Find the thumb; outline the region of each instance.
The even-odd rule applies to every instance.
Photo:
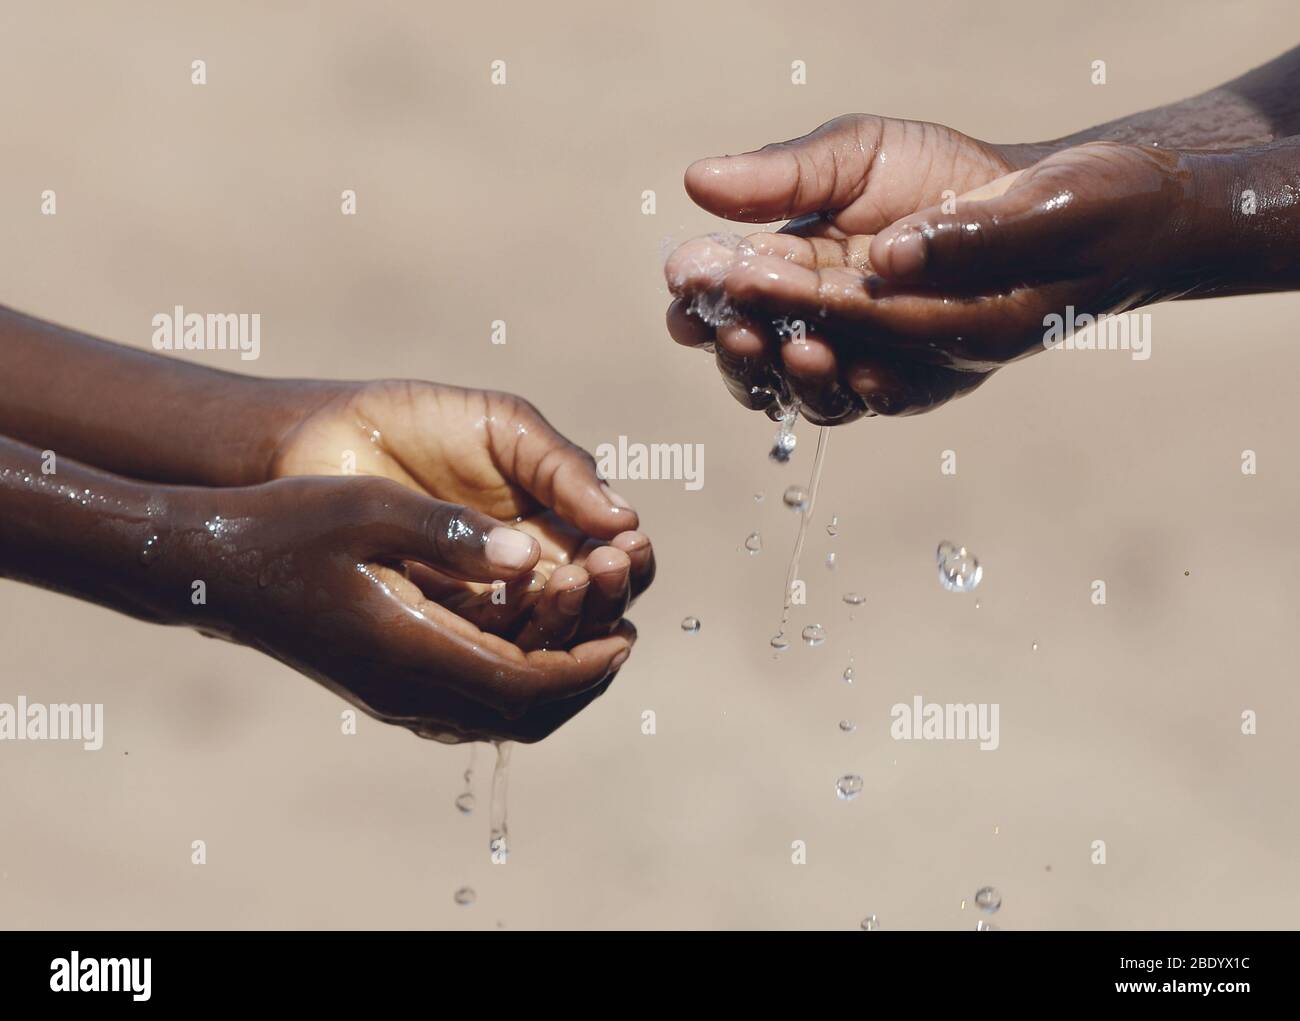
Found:
[[[953,210],[937,205],[900,219],[875,236],[868,252],[873,270],[889,281],[951,284],[1016,272],[1036,274],[1058,268],[1062,258],[1069,258],[1090,227],[1086,215],[1070,207],[1071,195],[1044,179],[1020,180],[1026,171],[1016,171],[956,198]]]
[[[369,552],[376,556],[399,558],[420,562],[443,573],[467,581],[488,582],[511,579],[531,570],[540,559],[540,548],[534,538],[470,507],[433,499],[392,483],[367,500],[365,533]]]
[[[726,219],[761,223],[847,207],[860,195],[880,143],[881,121],[870,115],[846,115],[826,123],[809,134],[790,141],[770,144],[750,154],[699,159],[687,169],[684,181],[688,194],[701,207]]]

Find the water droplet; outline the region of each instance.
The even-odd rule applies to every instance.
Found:
[[[871,914],[862,920],[860,928],[864,931],[874,931],[879,930],[880,926],[876,914]]]
[[[815,647],[821,645],[825,640],[826,636],[824,628],[820,625],[816,624],[812,624],[805,627],[802,632],[802,639],[810,646]]]
[[[965,592],[973,590],[980,583],[982,576],[982,568],[977,559],[963,547],[959,547],[947,540],[939,544],[936,551],[940,583],[949,592]]]
[[[831,537],[835,537],[839,534],[838,523],[838,516],[833,516],[831,521],[827,526],[827,534]]]
[[[139,562],[146,565],[151,564],[158,554],[159,542],[159,537],[155,534],[148,536],[139,555]]]
[[[701,623],[699,619],[693,616],[688,616],[683,619],[681,623],[681,629],[689,634],[696,634],[700,631]]]
[[[803,488],[797,485],[792,485],[785,490],[783,497],[783,501],[788,508],[802,512],[806,509],[808,500],[808,494]]]
[[[983,919],[978,921],[976,928],[977,931],[998,931],[995,925]]]
[[[765,497],[763,493],[759,492],[760,493],[755,493],[753,498],[755,503],[761,503],[764,501]]]
[[[1001,906],[1002,900],[1000,893],[993,887],[986,886],[979,889],[975,894],[974,901],[977,907],[990,914],[997,912]]]
[[[462,814],[467,815],[472,813],[476,803],[475,795],[471,792],[467,791],[458,795],[455,800],[455,806]]]
[[[783,634],[778,634],[771,639],[770,644],[772,648],[778,652],[783,652],[788,649],[789,643]]]
[[[760,553],[762,549],[761,535],[757,532],[752,532],[746,538],[744,544],[745,549],[752,555]]]
[[[842,800],[852,800],[863,790],[863,778],[858,775],[849,774],[839,778],[835,784],[837,796]]]
[[[1039,646],[1037,642],[1033,642],[1031,645],[1031,651],[1037,651]]]
[[[856,729],[856,725],[851,721],[846,719],[840,721],[838,725],[840,730],[845,733],[853,733]]]
[[[462,887],[457,890],[454,895],[455,903],[461,906],[468,906],[473,904],[476,899],[476,893],[471,887]]]
[[[831,552],[827,554],[825,561],[825,565],[828,570],[834,570],[837,562],[837,556],[835,552]]]
[[[976,610],[980,609],[981,604],[979,600],[975,600],[974,607]]]
[[[842,598],[843,602],[851,606],[859,606],[865,604],[865,597],[856,592],[845,593]]]
[[[507,837],[503,834],[499,832],[494,832],[490,839],[489,846],[491,861],[495,864],[507,864],[509,852]]]
[[[855,671],[853,666],[849,665],[844,669],[842,676],[843,681],[848,684],[853,684],[855,677]]]

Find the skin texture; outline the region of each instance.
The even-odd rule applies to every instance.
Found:
[[[0,424],[13,439],[0,440],[0,484],[9,515],[0,514],[0,574],[87,598],[150,621],[187,626],[259,649],[310,676],[377,717],[439,740],[540,739],[604,691],[636,640],[625,610],[654,578],[654,552],[632,508],[599,480],[591,457],[557,433],[532,405],[512,395],[409,381],[354,383],[261,380],[217,372],[113,345],[8,311],[0,311],[0,369],[13,384],[0,399]],[[187,422],[187,436],[220,436],[221,443],[175,443],[175,421]],[[196,608],[189,596],[196,578],[207,585],[207,603]],[[42,450],[57,453],[57,473],[42,475]]]
[[[752,234],[738,244],[712,236],[688,242],[670,256],[664,271],[675,300],[668,310],[668,332],[681,344],[711,350],[730,393],[745,406],[774,415],[788,394],[800,398],[804,415],[817,424],[841,424],[872,414],[902,415],[927,411],[976,388],[1002,365],[1043,349],[1046,315],[1120,313],[1160,300],[1293,288],[1297,170],[1295,142],[1276,133],[1296,129],[1300,79],[1300,49],[1200,97],[1050,142],[1021,145],[992,145],[939,125],[860,115],[837,118],[808,135],[745,155],[698,160],[685,174],[686,191],[706,210],[730,220],[760,222],[793,218],[780,232]],[[708,325],[694,310],[715,308],[721,298],[731,310],[726,322]],[[1258,195],[1262,215],[1240,215],[1241,195],[1248,188]],[[780,325],[803,324],[792,337]]]

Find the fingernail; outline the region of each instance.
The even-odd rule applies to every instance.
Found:
[[[620,509],[629,510],[633,509],[631,503],[609,487],[608,483],[602,482],[601,484],[608,500]]]
[[[631,649],[625,649],[615,655],[611,661],[611,670],[617,670],[629,658]]]
[[[892,276],[911,277],[919,274],[924,267],[927,258],[926,239],[921,228],[916,225],[910,225],[888,242],[888,260]]]
[[[488,560],[495,565],[514,570],[522,570],[534,557],[535,541],[525,533],[510,528],[498,526],[490,531],[486,545],[486,555]]]

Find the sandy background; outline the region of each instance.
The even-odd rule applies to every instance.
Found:
[[[0,743],[0,925],[11,927],[853,927],[874,912],[884,928],[974,928],[973,891],[987,883],[1003,891],[1002,928],[1294,927],[1299,919],[1295,641],[1297,613],[1297,295],[1158,307],[1150,362],[1115,353],[1041,357],[1003,372],[972,397],[922,419],[863,422],[836,432],[803,573],[827,644],[774,661],[769,648],[795,523],[779,494],[807,476],[813,430],[788,470],[766,461],[771,425],[730,402],[705,357],[673,346],[662,328],[661,244],[719,226],[685,198],[680,174],[690,159],[790,137],[850,110],[938,120],[994,141],[1036,141],[1202,90],[1276,55],[1300,35],[1294,3],[1011,3],[307,4],[6,3],[0,9],[0,302],[140,346],[158,309],[261,311],[264,375],[417,376],[522,392],[576,441],[704,442],[706,483],[624,482],[658,548],[661,580],[633,611],[642,640],[611,692],[548,741],[515,750],[509,866],[488,862],[488,748],[479,751],[478,813],[460,818],[452,804],[468,756],[363,718],[357,737],[340,736],[338,699],[269,659],[13,584],[0,583],[0,698],[106,703],[106,748]],[[1001,703],[1001,749],[889,740],[889,706],[914,697]],[[936,584],[932,549],[944,537],[969,545],[986,566],[979,607]],[[832,784],[847,771],[865,777],[860,798],[839,802]],[[360,215],[339,215],[341,189],[358,190]],[[853,623],[839,597],[850,589],[867,595]],[[489,85],[491,60],[507,60],[509,86]],[[1110,84],[1090,86],[1089,63],[1106,59]],[[58,191],[58,216],[38,215],[43,189]],[[1089,604],[1091,579],[1107,580],[1109,605]],[[938,473],[943,449],[958,451],[958,477]],[[1240,474],[1242,449],[1258,451],[1259,476]],[[508,345],[489,344],[491,320],[509,322]],[[808,62],[808,85],[789,84],[791,60]],[[1108,865],[1089,864],[1092,840],[1108,841]],[[754,528],[767,548],[754,558],[739,549]],[[207,841],[209,864],[190,865],[191,840]],[[1240,735],[1242,710],[1258,712],[1258,736]],[[208,85],[189,84],[194,58],[208,61]],[[658,215],[641,215],[642,190],[657,191]],[[791,841],[807,842],[808,865],[791,865]],[[472,908],[452,903],[463,884],[479,893]],[[657,712],[658,734],[640,734],[644,709]],[[687,613],[704,621],[695,638],[678,628]],[[231,355],[187,355],[238,370]],[[839,680],[852,652],[858,683]]]

